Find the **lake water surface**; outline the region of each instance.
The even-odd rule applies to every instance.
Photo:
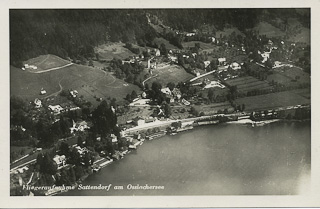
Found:
[[[254,127],[235,124],[224,124],[200,127],[190,131],[171,136],[167,136],[149,141],[145,141],[143,145],[120,160],[113,163],[87,178],[81,185],[112,185],[110,190],[73,190],[61,195],[83,196],[125,195],[129,196],[134,195],[282,195],[299,194],[305,189],[310,177],[311,163],[311,122],[280,122],[258,127]],[[138,190],[126,189],[129,184],[134,185],[164,186],[164,189],[156,190]],[[123,186],[122,190],[114,189],[114,186]]]

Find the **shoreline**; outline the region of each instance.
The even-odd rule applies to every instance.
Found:
[[[298,120],[278,119],[271,119],[267,120],[253,121],[250,119],[243,119],[235,121],[230,121],[223,123],[217,122],[219,123],[214,123],[198,125],[194,124],[191,128],[182,128],[182,130],[181,131],[177,131],[174,135],[187,131],[192,130],[195,128],[202,126],[225,124],[227,124],[248,125],[246,126],[252,125],[253,129],[255,127],[260,127],[269,124],[277,122],[299,122],[310,121],[311,119]],[[98,160],[100,163],[100,161],[104,161],[104,162],[99,165],[98,163],[91,166],[92,170],[92,173],[86,175],[76,182],[75,184],[71,185],[72,186],[76,187],[80,184],[87,178],[94,173],[99,172],[104,168],[116,161],[123,159],[125,155],[131,153],[131,149],[130,151],[129,149],[120,153],[121,157],[117,160],[115,160],[111,159],[106,161],[103,160],[106,158]],[[145,140],[151,141],[154,139],[159,139],[166,135],[171,136],[173,135],[171,134],[168,135],[168,132],[160,131],[162,132],[152,134],[143,139],[137,143],[135,150],[144,143]],[[51,196],[58,195],[62,193],[68,192],[70,190],[60,190],[46,196]],[[99,169],[95,172],[93,166],[98,166]]]

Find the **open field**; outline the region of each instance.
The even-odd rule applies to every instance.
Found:
[[[262,81],[250,76],[245,76],[247,77],[243,77],[227,80],[226,83],[232,86],[237,86],[238,91],[241,92],[245,93],[251,91],[255,89],[272,89],[272,86],[269,85],[267,81]]]
[[[302,27],[301,29],[296,35],[290,36],[289,41],[296,42],[300,42],[308,44],[310,44],[310,29]]]
[[[37,66],[37,70],[33,70],[36,72],[37,71],[46,70],[52,68],[61,67],[71,63],[70,61],[66,60],[54,55],[49,54],[47,55],[41,55],[35,58],[30,59],[24,62],[23,64],[26,64],[33,65]]]
[[[310,99],[311,97],[311,88],[304,88],[306,89],[301,89],[293,90],[292,92],[303,97],[307,99]]]
[[[136,55],[124,47],[126,45],[123,43],[111,43],[109,44],[104,44],[97,47],[95,47],[94,51],[99,54],[99,57],[100,59],[109,61],[113,59],[113,58],[120,59],[124,59],[134,55]]]
[[[216,37],[220,38],[221,37],[228,36],[226,37],[230,36],[234,31],[236,35],[246,36],[239,30],[239,29],[235,27],[230,27],[232,28],[224,28],[224,30],[222,31],[217,31],[216,33]]]
[[[150,84],[151,86],[152,82],[156,81],[162,84],[162,86],[166,86],[168,84],[166,83],[172,82],[176,84],[181,81],[184,82],[189,80],[194,77],[194,76],[186,72],[182,67],[175,65],[170,65],[172,66],[162,68],[158,68],[154,70],[153,71],[153,76],[158,75],[158,76],[148,80],[146,83]]]
[[[274,73],[273,74],[268,76],[267,80],[272,83],[272,79],[275,82],[282,84],[286,86],[296,86],[300,84],[310,84],[311,80],[310,74],[309,74],[298,68],[294,67],[290,68],[291,67],[283,67],[276,69]]]
[[[281,30],[266,22],[259,22],[258,25],[255,26],[254,29],[255,30],[259,32],[259,35],[266,35],[268,37],[280,37],[285,35],[285,33]]]
[[[310,104],[310,99],[308,99],[295,93],[293,92],[295,91],[287,91],[285,92],[281,92],[262,95],[242,98],[236,99],[236,103],[242,105],[240,104],[245,104],[245,110],[249,111],[256,110],[265,110],[265,109],[282,107],[291,106],[305,104]]]
[[[214,103],[207,105],[196,105],[194,106],[197,111],[202,112],[206,115],[209,115],[218,113],[219,109],[220,111],[224,111],[226,109],[230,109],[230,111],[233,110],[233,109],[229,102],[224,102],[222,103]]]
[[[36,98],[42,99],[51,96],[57,96],[63,89],[70,90],[78,90],[79,96],[83,95],[85,99],[95,104],[98,97],[99,98],[105,99],[109,97],[115,98],[119,101],[123,100],[127,93],[131,93],[133,89],[137,92],[140,91],[139,87],[125,82],[116,78],[111,74],[95,68],[75,64],[58,70],[38,74],[32,73],[13,67],[10,68],[10,81],[11,95],[16,95],[28,100],[33,100]],[[45,89],[47,93],[44,95],[40,95],[41,88]]]

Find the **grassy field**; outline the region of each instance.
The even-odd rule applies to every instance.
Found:
[[[97,98],[101,98],[105,99],[109,97],[115,98],[119,101],[123,100],[127,93],[131,93],[134,90],[139,93],[140,91],[139,87],[125,82],[116,78],[111,74],[95,68],[74,64],[74,65],[66,67],[62,69],[52,71],[38,74],[32,73],[13,67],[10,68],[10,83],[11,95],[16,95],[28,100],[32,100],[36,98],[42,99],[51,95],[54,96],[58,95],[62,89],[67,89],[78,90],[80,96],[82,95],[89,101],[95,104],[97,103]],[[41,88],[44,88],[48,92],[44,95],[40,95]]]
[[[163,85],[161,86],[165,86],[168,84],[166,83],[172,82],[176,84],[181,81],[183,82],[189,80],[195,76],[192,75],[186,72],[182,67],[175,65],[171,65],[171,66],[163,68],[158,68],[154,70],[153,71],[153,76],[158,75],[158,76],[151,79],[146,82],[147,83],[150,85],[155,81],[159,82]]]
[[[311,80],[310,74],[309,74],[298,68],[294,67],[290,68],[291,67],[283,67],[275,70],[275,72],[271,75],[268,76],[267,80],[270,82],[272,82],[272,80],[275,82],[282,84],[286,86],[297,86],[300,84],[306,84],[304,83],[310,84]]]
[[[293,90],[292,92],[303,97],[307,99],[310,99],[311,97],[311,88],[304,88],[306,89],[301,89]]]
[[[99,57],[100,59],[109,61],[113,59],[113,58],[120,59],[124,59],[134,55],[136,55],[124,47],[126,45],[123,43],[111,43],[109,44],[104,44],[97,47],[95,47],[94,51],[99,54]]]
[[[285,35],[285,33],[281,30],[266,22],[259,22],[258,25],[255,26],[254,29],[255,30],[259,32],[259,35],[266,35],[266,36],[271,38],[274,37],[280,37]]]
[[[215,103],[207,105],[201,105],[197,106],[197,105],[194,106],[196,110],[200,112],[204,112],[205,115],[215,114],[218,113],[219,110],[224,111],[225,109],[232,108],[232,107],[229,102],[224,102],[222,103]]]
[[[304,98],[306,97],[301,96],[293,91],[287,91],[285,92],[281,92],[263,95],[247,97],[238,99],[237,98],[235,102],[238,104],[245,104],[245,110],[249,111],[256,110],[261,110],[282,107],[298,105],[305,104],[310,104],[310,99]]]
[[[255,89],[272,89],[272,88],[268,83],[268,81],[262,81],[250,76],[245,76],[247,77],[242,77],[229,80],[226,81],[226,83],[232,86],[237,86],[238,91],[241,92],[245,93],[249,91],[251,91]]]
[[[66,65],[70,63],[70,61],[66,60],[54,55],[49,54],[47,55],[41,55],[35,58],[30,59],[24,62],[23,64],[35,65],[38,69],[36,70],[46,70],[51,68],[60,67]]]
[[[232,28],[226,28],[222,31],[217,31],[216,33],[216,37],[218,37],[218,38],[226,36],[226,37],[230,36],[231,33],[235,32],[236,35],[246,36],[240,31],[239,30],[239,29],[235,27],[230,27]]]

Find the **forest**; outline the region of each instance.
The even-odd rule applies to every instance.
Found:
[[[159,18],[167,25],[175,29],[186,31],[191,31],[199,28],[204,24],[213,26],[213,35],[216,30],[220,30],[227,26],[234,26],[243,32],[247,29],[252,28],[259,21],[271,20],[277,17],[286,20],[290,17],[297,17],[303,25],[310,28],[310,13],[301,14],[292,9],[154,9],[150,10],[134,9],[123,9],[119,10],[111,9],[97,9],[93,10],[89,9],[61,9],[57,10],[35,9],[30,10],[16,9],[10,10],[10,64],[19,67],[22,65],[22,61],[44,54],[53,54],[64,58],[77,59],[94,57],[94,47],[98,45],[109,41],[114,42],[122,41],[124,43],[136,43],[141,46],[155,46],[153,40],[160,35],[148,24],[147,13]],[[181,43],[179,37],[168,34],[162,34],[168,40],[179,47]]]

